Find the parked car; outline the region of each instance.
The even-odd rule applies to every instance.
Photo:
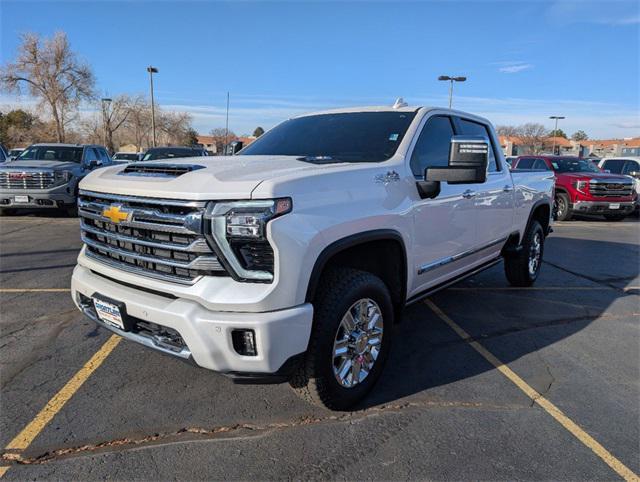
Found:
[[[599,166],[604,172],[608,172],[616,174],[628,175],[634,178],[634,185],[636,196],[635,201],[635,208],[634,212],[636,216],[640,215],[640,157],[616,157],[614,158],[605,158],[600,161]]]
[[[124,163],[133,162],[138,161],[142,159],[142,153],[120,152],[116,152],[112,157],[113,162]]]
[[[205,149],[200,147],[157,147],[148,149],[144,154],[141,161],[146,161],[166,159],[190,157],[208,156],[209,155]]]
[[[505,160],[509,167],[510,167],[514,164],[513,163],[517,157],[518,156],[507,156],[506,155]]]
[[[17,159],[18,156],[25,150],[22,148],[14,148],[9,150],[8,155],[9,159],[13,160]]]
[[[23,151],[17,159],[0,167],[0,215],[14,214],[17,209],[50,208],[65,209],[69,215],[75,214],[79,181],[89,172],[97,167],[110,165],[112,162],[105,148],[97,145],[63,144],[34,144]]]
[[[603,215],[607,220],[618,221],[624,219],[634,208],[635,202],[633,180],[627,176],[605,173],[589,159],[569,156],[520,156],[514,163],[513,170],[540,170],[553,171],[556,177],[555,194],[555,216],[559,221],[569,221],[574,213]]]
[[[364,397],[378,380],[391,347],[394,322],[400,319],[403,308],[446,286],[504,260],[506,277],[514,286],[531,286],[538,277],[552,210],[553,175],[548,172],[510,172],[504,160],[495,130],[485,118],[446,109],[410,107],[396,103],[395,107],[353,108],[300,116],[281,123],[233,157],[145,162],[109,167],[90,174],[81,183],[79,208],[83,245],[72,279],[72,297],[78,308],[98,324],[125,338],[226,375],[240,382],[289,382],[304,399],[336,409],[348,409]]]

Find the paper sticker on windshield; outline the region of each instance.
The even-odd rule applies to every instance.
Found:
[[[557,171],[558,167],[558,164],[554,162],[552,162],[552,164],[555,170],[556,169]]]
[[[397,141],[399,137],[399,134],[395,133],[389,136],[389,140],[392,141]]]

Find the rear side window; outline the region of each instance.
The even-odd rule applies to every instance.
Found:
[[[483,136],[488,138],[490,144],[488,170],[490,172],[494,172],[498,171],[495,153],[495,147],[492,139],[486,126],[482,124],[465,119],[460,119],[460,126],[462,130],[462,134],[467,135]]]
[[[612,159],[604,162],[603,167],[604,170],[608,170],[612,173],[621,174],[623,170],[625,163],[625,159]]]
[[[446,116],[434,116],[427,121],[421,132],[417,141],[411,157],[410,163],[413,174],[417,177],[423,177],[426,167],[447,167],[449,160],[449,154],[451,139],[454,134],[452,123],[450,118]]]
[[[536,159],[533,164],[533,169],[540,170],[549,170],[548,166],[547,165],[544,160],[540,159]]]
[[[522,158],[517,162],[516,167],[516,169],[533,169],[534,164],[536,160],[537,159],[529,158]]]

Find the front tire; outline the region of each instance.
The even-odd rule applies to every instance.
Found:
[[[569,198],[566,194],[562,193],[557,193],[555,197],[554,206],[555,216],[556,220],[561,221],[569,221],[572,216],[572,211],[571,211]]]
[[[533,285],[537,278],[541,268],[545,238],[543,229],[540,223],[536,220],[532,220],[524,236],[521,251],[515,255],[505,257],[505,274],[510,284],[519,287],[527,287]]]
[[[382,280],[370,273],[348,268],[337,268],[323,275],[314,303],[314,324],[306,356],[290,381],[292,387],[305,401],[336,410],[346,410],[358,403],[370,392],[381,374],[391,346],[394,311],[389,291]]]

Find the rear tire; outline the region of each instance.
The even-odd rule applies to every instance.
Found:
[[[362,400],[374,386],[381,374],[391,346],[394,311],[389,290],[382,280],[370,273],[349,268],[336,268],[324,274],[314,303],[314,321],[308,349],[305,358],[290,381],[291,386],[301,398],[313,404],[336,410],[346,410]]]
[[[505,274],[511,286],[524,287],[532,286],[539,274],[542,262],[545,238],[543,229],[540,223],[536,220],[532,220],[524,236],[521,251],[515,255],[505,257]]]
[[[606,220],[611,221],[620,221],[624,220],[627,216],[626,214],[605,214],[604,216]]]
[[[555,219],[559,221],[569,221],[572,216],[572,211],[571,211],[569,198],[566,194],[562,193],[557,193],[555,197],[554,207]]]

